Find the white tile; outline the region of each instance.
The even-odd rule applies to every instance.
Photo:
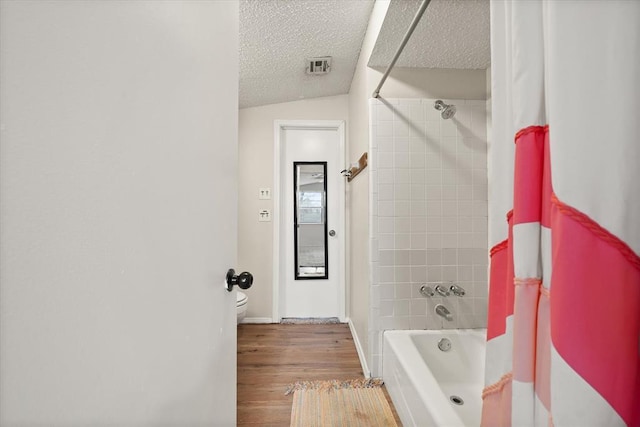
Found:
[[[424,169],[425,167],[425,156],[421,153],[416,153],[412,152],[411,154],[410,161],[410,168],[415,169]]]
[[[395,232],[398,233],[410,233],[411,231],[411,227],[410,218],[408,217],[395,217],[394,220]]]
[[[488,200],[488,196],[487,187],[484,185],[474,185],[473,188],[473,200]]]
[[[396,266],[395,269],[395,283],[404,282],[410,282],[411,273],[410,268],[409,266]]]
[[[476,233],[475,231],[473,234],[472,232],[473,246],[471,247],[478,248],[485,248],[488,246],[487,239],[487,234],[484,232]]]
[[[410,313],[410,300],[396,300],[394,304],[394,316],[408,316]]]
[[[425,183],[431,185],[441,185],[443,180],[442,176],[442,172],[444,172],[440,169],[428,169],[424,172],[425,176]]]
[[[391,121],[385,121],[381,122],[378,122],[377,129],[377,135],[379,138],[386,137],[392,137],[393,135],[393,122]]]
[[[458,280],[461,281],[471,281],[473,280],[473,276],[472,267],[470,266],[459,266],[457,267],[458,271]]]
[[[472,249],[460,249],[458,252],[458,265],[472,265],[473,263],[473,256],[474,250]]]
[[[447,249],[442,249],[442,265],[452,265],[454,266],[458,264],[457,257],[457,249],[453,248],[449,248]]]
[[[407,168],[407,170],[410,166],[410,153],[405,151],[406,152],[395,152],[394,155],[394,168]]]
[[[450,200],[457,200],[457,187],[454,185],[443,185],[442,188],[442,199],[443,201]]]
[[[422,138],[411,138],[409,144],[409,151],[415,154],[421,154],[425,153],[426,149],[425,144]],[[485,159],[486,161],[486,157],[485,155]]]
[[[395,247],[395,235],[390,233],[389,234],[385,233],[380,233],[378,239],[378,245],[380,250],[385,249],[394,249]]]
[[[442,232],[443,228],[442,221],[442,217],[438,216],[428,216],[426,219],[426,223],[427,231],[428,233],[441,232]]]
[[[377,119],[378,121],[391,120],[393,119],[393,113],[391,109],[387,106],[383,104],[381,105],[377,105],[376,107]]]
[[[468,216],[461,216],[459,217],[458,218],[458,231],[461,232],[469,232],[473,231],[472,222],[473,218]]]
[[[393,156],[389,153],[385,155],[383,152],[383,155],[378,156],[378,160],[377,163],[378,169],[388,169],[393,168]]]
[[[380,250],[382,251],[378,251],[379,255],[379,264],[381,267],[394,266],[395,266],[395,251],[391,250]]]
[[[399,330],[405,330],[410,328],[409,317],[410,316],[403,316],[401,317],[394,317],[393,322],[394,329]]]
[[[380,315],[383,316],[393,316],[394,310],[394,305],[395,301],[393,300],[381,300],[380,303]]]
[[[395,291],[394,296],[395,299],[409,299],[411,296],[412,290],[411,292],[412,287],[411,284],[406,283],[404,284],[396,284],[394,287]]]
[[[430,282],[441,282],[442,280],[442,267],[440,266],[427,266],[427,281]]]
[[[441,133],[443,137],[450,136],[456,136],[457,134],[457,129],[453,121],[449,119],[450,120],[442,120],[440,121],[441,127]]]
[[[411,259],[411,265],[414,266],[422,266],[426,265],[426,251],[424,250],[412,250],[410,255]]]
[[[409,128],[408,124],[405,120],[399,119],[401,120],[394,120],[393,123],[393,134],[394,138],[401,137],[408,137],[409,135]]]
[[[392,137],[378,137],[377,139],[376,137],[378,152],[381,153],[388,153],[393,152],[394,146]],[[385,154],[381,154],[381,156],[385,156]]]
[[[462,216],[471,217],[473,213],[472,205],[472,201],[464,201],[460,200],[462,201],[458,201],[458,205],[457,209],[458,215]]]
[[[395,284],[384,284],[386,285],[381,285],[379,286],[381,299],[394,299],[395,297]]]
[[[411,233],[422,233],[426,232],[427,228],[427,226],[426,217],[422,216],[418,216],[420,217],[411,217]]]
[[[471,217],[472,230],[475,232],[482,232],[486,233],[487,231],[487,218],[483,217],[473,217],[472,219]]]
[[[395,216],[410,216],[410,202],[408,201],[396,201],[395,204]]]
[[[411,300],[411,306],[410,311],[411,315],[421,315],[426,316],[426,301],[423,297],[422,299],[415,299]]]
[[[381,201],[392,201],[394,198],[394,186],[391,184],[380,184],[378,187],[378,200]]]
[[[426,247],[426,234],[422,233],[412,233],[411,236],[411,249],[425,249]]]
[[[458,230],[458,222],[456,218],[454,217],[444,217],[446,218],[442,218],[442,231],[445,232],[451,232],[456,233]]]
[[[488,262],[489,250],[485,248],[483,249],[473,249],[472,252],[472,257],[473,265],[480,265],[484,266],[488,265]]]
[[[397,169],[395,170],[394,171],[394,182],[397,183],[410,183],[409,174],[409,169]]]
[[[413,104],[410,108],[410,112],[409,116],[412,123],[421,123],[425,121],[425,114],[424,107],[422,103],[414,105]]]
[[[421,316],[417,316],[411,315],[409,319],[410,325],[410,329],[415,330],[421,330],[426,329],[427,325],[427,317],[423,315]]]
[[[394,202],[392,201],[379,201],[378,204],[378,216],[381,217],[389,217],[394,216]]]
[[[393,283],[395,282],[394,273],[395,267],[391,266],[382,267],[382,266],[378,268],[379,272],[379,283]]]
[[[389,183],[393,184],[394,183],[395,171],[392,169],[380,169],[378,172],[378,184]]]
[[[442,235],[439,233],[427,233],[427,248],[430,249],[438,249],[442,248]]]
[[[458,185],[457,188],[457,199],[460,200],[472,200],[472,188],[474,188],[470,185]]]
[[[442,263],[442,256],[443,250],[437,249],[428,249],[426,252],[426,257],[427,265],[430,266],[440,266]]]
[[[401,152],[405,153],[409,151],[409,138],[407,137],[394,137],[393,143],[394,145],[394,152],[397,153]]]
[[[411,169],[410,174],[410,182],[413,184],[424,184],[425,182],[425,170],[421,169]]]
[[[442,160],[440,156],[435,155],[431,155],[427,153],[425,161],[425,167],[428,169],[441,169],[442,167]]]
[[[450,169],[443,169],[441,172],[441,178],[442,184],[447,185],[454,185],[458,183],[459,179],[459,174],[457,170],[449,168]]]
[[[456,248],[458,245],[458,234],[456,233],[444,233],[443,231],[442,236],[442,247],[445,248]]]
[[[436,185],[426,185],[425,196],[426,194],[426,200],[441,200],[442,198],[442,186]]]
[[[473,201],[472,206],[472,212],[473,216],[487,217],[487,206],[488,205],[487,201]]]
[[[486,282],[487,278],[487,268],[483,266],[474,266],[473,269],[474,281],[479,282]]]
[[[458,247],[461,248],[473,248],[473,234],[471,233],[458,233]]]
[[[398,266],[409,266],[411,263],[411,251],[409,250],[396,250],[394,259],[395,259],[395,265]]]
[[[443,201],[442,204],[442,216],[457,216],[457,202],[455,201]]]
[[[395,248],[398,249],[410,249],[410,234],[396,234],[395,237]]]
[[[378,219],[378,232],[381,233],[392,233],[395,231],[394,224],[395,219],[392,217],[381,217],[379,218]]]
[[[425,201],[411,201],[411,216],[414,217],[424,217],[426,214],[426,205]]]
[[[426,281],[426,266],[414,266],[416,267],[411,267],[411,282],[415,283],[418,282],[422,282]]]
[[[410,184],[406,183],[407,184],[395,184],[394,193],[394,197],[396,201],[406,201],[410,200]]]
[[[425,198],[425,186],[421,184],[412,184],[411,187],[411,200],[424,200]]]
[[[438,200],[430,200],[427,205],[426,208],[426,215],[429,217],[437,216],[441,216],[442,214],[442,202]]]

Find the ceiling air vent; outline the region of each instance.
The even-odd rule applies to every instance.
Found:
[[[312,75],[320,75],[329,73],[331,67],[331,63],[332,57],[325,57],[307,58],[307,64],[306,73]]]

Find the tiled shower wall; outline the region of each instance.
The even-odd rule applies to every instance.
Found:
[[[371,267],[370,271],[371,295],[369,334],[372,375],[381,375],[382,331],[393,329],[429,329],[486,327],[487,305],[487,150],[485,101],[465,100],[443,100],[456,105],[457,112],[454,118],[445,121],[433,107],[435,99],[372,99],[370,106],[370,251]],[[451,296],[426,298],[418,291],[423,284],[433,285],[442,282],[455,282],[467,290],[464,297]],[[444,304],[453,314],[453,321],[447,321],[436,315],[434,309],[438,303]]]

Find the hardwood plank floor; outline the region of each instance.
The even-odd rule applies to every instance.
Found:
[[[353,340],[348,325],[344,324],[314,325],[301,325],[263,324],[257,325],[243,324],[238,326],[237,381],[237,425],[250,427],[265,426],[289,426],[292,401],[292,395],[284,396],[288,384],[298,381],[362,378],[363,374]],[[401,425],[394,408],[397,424]],[[393,406],[385,390],[388,402]]]

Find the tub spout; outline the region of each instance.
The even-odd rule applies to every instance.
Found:
[[[444,318],[449,321],[453,321],[453,317],[451,313],[444,305],[440,304],[436,305],[435,310],[436,314]]]

